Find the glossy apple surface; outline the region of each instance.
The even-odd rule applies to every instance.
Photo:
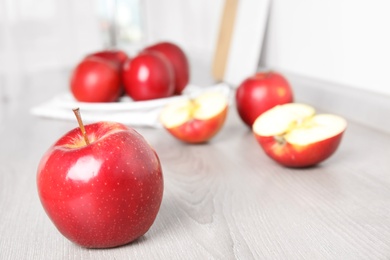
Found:
[[[223,94],[210,92],[211,93],[205,93],[194,99],[180,100],[165,107],[161,113],[160,120],[164,127],[175,137],[182,141],[189,143],[202,143],[208,141],[218,133],[224,124],[228,110],[228,104],[227,99]]]
[[[108,60],[112,62],[117,66],[119,71],[121,70],[123,65],[128,58],[129,58],[127,54],[124,51],[120,50],[104,50],[96,52],[95,52],[88,55],[87,57],[99,57]]]
[[[105,50],[93,53],[92,53],[86,57],[97,57],[102,58],[113,63],[117,69],[118,74],[119,74],[121,90],[120,92],[120,96],[124,95],[125,93],[124,89],[124,85],[122,81],[122,72],[124,64],[129,58],[129,57],[126,52],[123,51],[118,49],[112,49],[108,50]]]
[[[181,94],[189,82],[190,76],[190,71],[189,62],[187,57],[184,51],[177,45],[173,43],[169,42],[160,42],[145,49],[148,51],[155,51],[165,56],[172,65],[174,72],[175,90],[175,94]]]
[[[72,73],[70,83],[71,92],[76,100],[83,102],[113,102],[117,100],[121,93],[121,79],[116,66],[111,62],[109,62],[102,58],[98,57],[87,57],[79,63]]]
[[[293,93],[289,83],[280,73],[272,72],[260,72],[244,80],[239,86],[236,91],[236,105],[238,113],[243,122],[250,127],[251,127],[258,116],[274,106],[283,104],[293,102]]]
[[[37,173],[37,184],[40,200],[47,214],[60,232],[67,238],[75,243],[88,248],[105,248],[114,247],[129,243],[146,233],[154,221],[159,210],[163,194],[163,178],[160,162],[156,153],[138,132],[119,123],[101,122],[84,126],[91,144],[86,145],[79,128],[74,129],[63,136],[49,149],[40,162]]]
[[[135,101],[157,99],[172,96],[174,92],[174,76],[172,67],[164,56],[154,52],[142,52],[135,57],[126,61],[123,68],[122,77],[126,93]]]
[[[307,167],[315,165],[329,158],[337,149],[342,139],[343,134],[347,126],[347,122],[340,116],[329,114],[315,114],[314,108],[305,104],[291,103],[289,104],[279,105],[269,110],[258,117],[253,125],[253,131],[256,138],[260,145],[268,156],[282,165],[289,167]]]

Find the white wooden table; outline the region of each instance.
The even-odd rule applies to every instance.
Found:
[[[52,143],[67,131],[76,126],[76,122],[42,119],[29,115],[29,108],[49,98],[60,89],[66,89],[67,79],[66,72],[51,72],[22,76],[12,81],[2,75],[0,87],[24,86],[22,91],[13,97],[0,97],[0,259],[332,259],[390,259],[390,133],[378,130],[378,126],[364,125],[352,118],[340,147],[335,155],[317,167],[302,170],[283,168],[267,158],[258,145],[250,131],[240,122],[233,105],[230,111],[226,125],[212,141],[203,145],[187,145],[176,140],[162,129],[136,128],[155,148],[160,157],[164,172],[165,186],[163,202],[156,221],[148,233],[135,242],[118,248],[103,250],[85,249],[71,243],[60,234],[45,214],[38,198],[35,183],[37,165],[42,155]],[[297,99],[317,98],[306,93],[302,78],[292,77],[293,87],[297,89]],[[327,95],[321,95],[326,100],[314,100],[316,104],[338,104],[334,99],[326,101]],[[351,110],[359,111],[360,106],[341,111],[346,115],[355,115]],[[365,110],[370,108],[369,99],[360,99]],[[386,118],[382,119],[389,121],[389,109]]]

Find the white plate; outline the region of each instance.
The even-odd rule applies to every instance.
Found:
[[[122,97],[118,102],[98,103],[79,102],[73,98],[72,93],[64,93],[55,97],[52,101],[57,107],[67,109],[72,109],[78,107],[82,110],[87,111],[97,111],[114,112],[118,111],[141,110],[146,110],[155,108],[163,106],[168,103],[178,99],[187,98],[184,96],[176,96],[145,101],[134,101],[130,98],[126,96]]]
[[[100,103],[93,103],[79,102],[75,100],[71,93],[67,92],[59,95],[43,103],[31,108],[32,115],[48,118],[53,118],[67,120],[74,120],[74,116],[72,109],[77,107],[81,109],[84,122],[109,121],[115,121],[123,123],[127,125],[140,126],[161,127],[158,118],[161,108],[170,102],[181,99],[188,99],[193,98],[207,91],[217,91],[229,97],[230,89],[228,85],[222,83],[206,87],[202,87],[194,85],[187,86],[182,95],[166,98],[144,101],[134,101],[130,98],[126,96],[121,98],[120,102]]]
[[[83,102],[79,102],[75,99],[71,93],[63,93],[53,98],[50,102],[58,108],[67,109],[69,110],[78,107],[82,110],[86,111],[109,112],[131,111],[133,110],[144,111],[159,108],[175,100],[192,98],[208,90],[218,91],[226,95],[229,93],[229,87],[225,84],[221,83],[216,85],[210,86],[206,88],[193,85],[188,85],[184,91],[182,95],[174,96],[170,97],[151,100],[143,101],[133,101],[129,96],[123,96],[118,102],[98,103]]]

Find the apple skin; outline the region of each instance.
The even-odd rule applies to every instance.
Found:
[[[142,52],[132,59],[128,59],[124,64],[122,74],[122,78],[126,92],[134,101],[148,100],[160,98],[165,98],[173,95],[174,91],[174,75],[173,68],[165,57],[155,52],[145,52]]]
[[[144,50],[151,51],[155,51],[165,56],[173,66],[174,73],[175,89],[175,94],[181,94],[189,82],[190,77],[190,73],[189,62],[186,55],[182,49],[177,45],[173,43],[169,42],[161,42],[154,45],[148,47]]]
[[[87,54],[87,58],[92,57],[97,57],[102,58],[113,63],[117,69],[120,78],[121,92],[120,96],[123,96],[125,93],[123,84],[122,79],[122,71],[124,64],[129,58],[129,57],[126,52],[123,51],[118,49],[112,49],[108,50],[105,50],[97,52],[92,53],[88,55]]]
[[[119,123],[100,122],[84,126],[91,142],[86,146],[79,128],[73,129],[57,141],[45,154],[39,164],[37,174],[37,187],[40,200],[47,214],[60,232],[67,238],[78,245],[89,248],[106,248],[115,247],[126,244],[145,234],[153,223],[159,210],[163,194],[163,176],[160,162],[156,153],[138,132]]]
[[[87,57],[79,63],[73,71],[71,76],[70,83],[71,92],[76,100],[83,102],[116,102],[122,92],[120,75],[115,64],[106,60],[106,59],[98,57]]]
[[[178,139],[185,142],[194,144],[207,142],[209,140],[217,134],[223,126],[227,116],[228,107],[224,107],[226,108],[220,113],[206,120],[194,119],[190,120],[179,126],[170,128],[166,128],[168,132]]]
[[[344,131],[329,138],[304,146],[292,144],[285,142],[281,143],[276,140],[274,136],[260,136],[255,133],[255,137],[258,142],[267,155],[275,161],[280,164],[287,167],[296,168],[300,168],[309,167],[317,164],[325,160],[331,156],[337,149],[341,141]]]
[[[287,80],[279,73],[270,71],[271,72],[259,72],[243,81],[236,90],[236,105],[239,116],[246,125],[250,127],[252,126],[257,117],[274,106],[293,102],[293,92]]]
[[[99,57],[105,59],[114,63],[117,67],[120,72],[125,61],[129,58],[128,56],[124,51],[120,50],[103,50],[101,51],[95,52],[88,55],[86,56],[89,57]]]

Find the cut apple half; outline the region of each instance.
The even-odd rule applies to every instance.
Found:
[[[258,141],[266,154],[281,164],[290,167],[307,167],[318,163],[326,159],[335,152],[341,140],[343,134],[347,126],[346,120],[339,116],[331,114],[316,114],[314,108],[306,104],[292,103],[277,106],[265,112],[256,119],[253,125],[253,131]]]
[[[224,123],[226,118],[228,105],[227,97],[223,94],[218,92],[206,92],[193,99],[180,100],[176,102],[167,105],[162,111],[160,117],[160,121],[164,127],[175,137],[183,141],[191,143],[199,143],[208,141],[211,138],[218,132]]]

